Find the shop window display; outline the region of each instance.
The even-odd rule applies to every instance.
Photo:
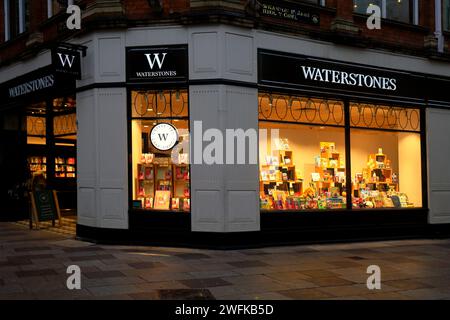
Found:
[[[190,212],[190,182],[189,147],[188,97],[187,91],[173,90],[171,91],[133,91],[131,95],[132,101],[131,105],[132,109],[132,173],[133,207],[137,209],[186,212]],[[178,130],[178,144],[173,148],[177,150],[160,151],[153,146],[150,140],[150,134],[153,128],[159,123],[169,123]]]
[[[345,138],[343,104],[337,101],[315,99],[278,95],[260,94],[260,129],[266,129],[268,140],[260,134],[260,202],[262,210],[285,211],[340,209],[346,209],[346,199]]]
[[[290,211],[381,208],[386,209],[421,208],[422,204],[421,122],[419,109],[359,103],[349,103],[347,113],[343,102],[333,100],[309,98],[270,93],[260,93],[259,100],[260,140],[260,206],[262,211]],[[348,138],[350,143],[346,146],[346,134]],[[351,179],[351,186],[345,183]],[[349,119],[345,120],[345,114],[349,115]],[[348,162],[352,169],[346,167]]]
[[[400,108],[372,105],[351,104],[351,146],[352,196],[354,208],[401,208],[422,207],[421,149],[420,132],[420,114],[418,109]],[[363,123],[366,129],[361,129]],[[369,130],[375,127],[379,130]]]

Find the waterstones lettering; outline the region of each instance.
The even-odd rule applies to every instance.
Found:
[[[49,75],[44,77],[24,83],[22,84],[8,89],[9,94],[9,98],[15,98],[21,96],[41,90],[53,87],[55,83],[54,75]]]
[[[132,48],[127,48],[127,82],[134,82],[143,83],[150,82],[178,82],[187,81],[188,70],[187,67],[187,46],[181,46],[177,47],[171,46],[166,47],[148,47],[144,48],[140,47]]]
[[[149,53],[145,54],[147,60],[150,68],[152,70],[157,66],[160,71],[163,67],[167,54],[167,52],[162,53],[158,53],[150,54]],[[164,71],[136,72],[136,76],[141,78],[156,77],[175,77],[177,76],[177,72],[173,70],[168,70],[170,71]]]
[[[310,80],[322,82],[327,82],[335,84],[364,87],[369,88],[396,91],[397,87],[396,79],[392,78],[388,78],[379,76],[368,75],[357,73],[349,73],[349,72],[318,68],[307,66],[301,66],[303,76],[306,80]]]

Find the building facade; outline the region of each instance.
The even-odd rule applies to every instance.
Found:
[[[6,176],[2,191],[6,210],[26,211],[18,185],[36,172],[45,173],[49,187],[59,190],[67,207],[76,207],[78,236],[98,240],[139,239],[201,244],[257,244],[290,241],[409,236],[442,229],[450,225],[450,171],[446,160],[450,157],[450,50],[450,5],[447,0],[371,1],[382,9],[381,30],[368,30],[366,11],[370,1],[348,0],[342,1],[252,1],[146,0],[74,1],[82,10],[82,29],[67,30],[65,7],[71,4],[63,1],[4,0],[0,10],[0,83],[2,99],[2,167]],[[237,132],[244,132],[246,146],[258,145],[256,161],[251,163],[238,146]],[[176,132],[175,145],[158,144],[158,134],[169,134]],[[218,141],[219,133],[237,143],[227,150],[230,141]],[[78,62],[81,70],[71,70]]]

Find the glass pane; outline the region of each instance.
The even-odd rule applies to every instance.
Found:
[[[342,102],[333,100],[316,99],[298,96],[277,95],[275,94],[263,93],[259,95],[259,120],[266,120],[309,124],[334,125],[344,126],[345,122],[344,113],[344,106]]]
[[[71,135],[76,134],[77,130],[76,121],[76,116],[75,112],[70,114],[55,116],[53,119],[54,131],[54,135],[57,136],[63,136],[73,134]]]
[[[132,91],[132,117],[164,118],[175,117],[177,118],[188,117],[188,95],[186,90],[176,90],[172,91]]]
[[[444,0],[443,7],[443,22],[444,28],[445,30],[450,31],[450,0]]]
[[[386,18],[389,19],[403,22],[408,23],[412,22],[411,19],[411,12],[412,12],[409,0],[386,0]]]
[[[356,129],[351,129],[351,156],[353,191],[353,208],[395,208],[422,207],[421,168],[421,151],[420,134],[407,132],[387,132]]]
[[[376,5],[382,8],[382,0],[354,0],[354,12],[362,14],[366,14],[367,12],[367,8],[371,5]]]
[[[131,95],[132,101],[131,105],[133,118],[132,123],[132,141],[133,207],[148,210],[157,210],[190,212],[190,186],[189,145],[188,96],[187,91],[174,90],[172,91],[133,91]],[[171,150],[164,152],[155,148],[150,141],[150,134],[153,128],[160,123],[169,123],[178,130],[178,144]]]
[[[344,209],[346,205],[345,178],[345,133],[343,128],[326,127],[277,123],[260,121],[260,130],[265,129],[267,134],[264,134],[264,130],[260,131],[260,199],[261,209],[274,211],[285,210],[299,211],[304,210],[329,209]]]
[[[351,103],[350,106],[350,123],[352,127],[368,128],[387,129],[406,131],[413,131],[420,132],[420,110],[418,109],[369,104]]]

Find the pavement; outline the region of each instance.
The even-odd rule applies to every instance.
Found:
[[[371,300],[390,299],[399,300],[422,299],[450,299],[450,240],[412,240],[276,247],[228,251],[139,246],[98,245],[77,240],[67,234],[59,234],[45,230],[29,230],[23,225],[12,223],[0,223],[0,300],[29,299],[98,299],[102,300],[119,299],[124,300],[171,299],[201,300],[208,299],[294,300],[303,299],[334,299]],[[67,290],[67,267],[75,264],[81,268],[81,290]],[[367,267],[375,264],[381,268],[381,290],[368,290],[366,283],[368,278]]]

